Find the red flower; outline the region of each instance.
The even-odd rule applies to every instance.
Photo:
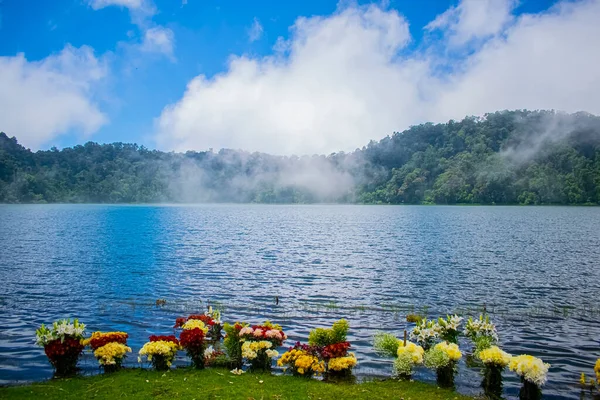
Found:
[[[90,340],[90,345],[94,351],[95,350],[109,343],[114,342],[119,343],[126,344],[128,336],[128,333],[110,333],[108,334],[104,334],[99,338],[95,338]]]
[[[166,336],[164,335],[151,335],[149,338],[150,342],[165,341],[172,342],[178,345],[179,345],[179,340],[173,335]]]
[[[339,357],[343,357],[347,355],[348,350],[351,346],[349,342],[341,342],[325,346],[321,351],[321,356],[325,359],[335,358]]]
[[[175,322],[174,328],[178,328],[182,327],[185,323],[186,322],[190,320],[200,320],[207,325],[211,326],[215,324],[214,319],[211,317],[207,315],[203,314],[198,314],[196,315],[191,315],[188,317],[180,317],[176,319],[176,324]]]
[[[78,354],[82,352],[84,347],[79,339],[65,338],[63,342],[59,339],[49,342],[44,348],[45,352],[49,359],[53,362],[57,361],[59,358],[68,354]]]
[[[204,342],[205,336],[203,330],[199,328],[194,328],[196,329],[183,330],[180,335],[180,342],[181,346],[187,349],[193,347],[197,347],[204,346]]]

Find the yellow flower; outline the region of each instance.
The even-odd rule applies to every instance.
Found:
[[[519,375],[524,379],[540,387],[545,383],[548,370],[550,365],[545,363],[540,359],[530,355],[520,355],[512,358],[509,364],[509,369]]]
[[[186,330],[190,330],[198,328],[202,330],[205,335],[208,331],[208,327],[200,320],[192,319],[186,322],[182,327],[182,329]]]
[[[159,355],[165,357],[166,362],[169,367],[171,363],[180,347],[173,342],[169,341],[156,341],[154,342],[148,342],[140,349],[139,354],[141,356],[147,356],[147,361],[152,361],[152,357]]]
[[[486,365],[491,366],[495,366],[499,367],[504,368],[510,363],[512,356],[502,350],[496,346],[492,346],[488,348],[483,350],[478,353],[478,358]]]
[[[584,373],[581,373],[579,382],[581,383],[579,384],[585,385],[586,383],[586,377]]]
[[[410,356],[410,359],[413,364],[423,364],[424,349],[420,346],[416,344],[411,342],[407,342],[406,346],[404,346],[404,342],[401,340],[397,352],[397,357],[402,358]]]
[[[98,360],[101,365],[110,365],[115,364],[121,361],[126,355],[126,353],[130,353],[132,351],[131,348],[123,344],[114,342],[110,342],[94,351],[94,355]]]
[[[597,381],[597,382],[600,386],[600,357],[596,362],[594,370],[596,375]]]
[[[445,342],[441,342],[436,345],[435,348],[436,349],[440,350],[446,353],[451,361],[457,361],[462,357],[462,353],[461,353],[457,344]]]
[[[352,353],[348,353],[348,356],[342,357],[333,358],[329,360],[328,367],[331,370],[336,371],[340,371],[353,368],[357,363],[356,356]]]

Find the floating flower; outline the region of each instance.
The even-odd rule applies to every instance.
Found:
[[[523,379],[540,387],[546,382],[548,370],[549,370],[550,364],[545,363],[540,359],[530,355],[520,355],[512,357],[512,358],[509,364],[509,369],[517,374]]]

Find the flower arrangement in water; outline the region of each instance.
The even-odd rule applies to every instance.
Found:
[[[310,345],[316,348],[321,359],[325,364],[325,371],[328,376],[350,376],[353,368],[357,363],[355,355],[348,352],[351,346],[347,340],[347,335],[349,328],[349,324],[345,319],[341,319],[333,324],[331,328],[317,328],[310,331],[308,340]]]
[[[457,344],[460,332],[459,328],[463,318],[456,315],[448,316],[445,319],[440,317],[437,323],[437,329],[439,337],[444,341],[451,343]]]
[[[454,387],[454,377],[458,360],[463,356],[457,344],[445,342],[442,342],[437,344],[426,352],[424,358],[424,365],[428,368],[436,370],[437,382],[440,387]]]
[[[157,370],[162,371],[170,369],[177,352],[180,348],[178,339],[174,336],[158,336],[152,335],[149,342],[145,343],[139,352],[138,362],[142,362],[142,356],[146,357],[148,361],[152,363],[153,367]]]
[[[464,335],[471,339],[471,340],[475,346],[475,354],[484,349],[489,347],[498,342],[498,336],[495,325],[491,323],[488,315],[481,314],[478,319],[469,318],[465,325]]]
[[[424,319],[419,322],[416,325],[413,329],[410,334],[410,339],[414,341],[420,345],[426,350],[430,349],[440,336],[440,327],[435,321]]]
[[[76,319],[72,322],[67,319],[54,322],[51,327],[47,327],[43,324],[36,331],[36,344],[43,347],[46,355],[53,366],[57,375],[63,376],[75,373],[78,360],[84,348],[82,343],[85,326]]]
[[[513,357],[496,346],[491,346],[491,347],[484,349],[477,353],[477,357],[484,365],[484,378],[482,384],[486,395],[491,398],[500,398],[502,394],[502,372],[509,364],[512,358]]]
[[[512,358],[509,364],[509,369],[521,377],[521,380],[523,385],[520,391],[520,400],[526,400],[537,399],[541,398],[541,388],[546,381],[548,372],[550,365],[544,362],[540,359],[530,355],[520,355],[512,357]]]
[[[86,346],[90,346],[94,352],[94,355],[105,372],[111,372],[118,371],[121,367],[123,361],[127,354],[131,352],[131,348],[126,345],[127,343],[128,334],[124,332],[94,332],[91,337],[83,341],[82,344]]]
[[[390,357],[395,357],[393,369],[393,375],[401,379],[410,379],[412,375],[414,367],[423,364],[424,349],[420,346],[411,342],[407,342],[397,339],[394,335],[385,333],[377,333],[374,338],[374,348],[378,354]]]
[[[265,321],[262,325],[245,326],[240,329],[238,333],[239,339],[241,343],[241,356],[250,362],[252,370],[265,371],[270,370],[272,365],[272,359],[279,355],[275,348],[281,346],[283,341],[287,339],[286,335],[282,330],[281,326],[273,324],[269,321]]]
[[[284,368],[284,371],[291,368],[293,375],[310,377],[310,376],[323,374],[325,371],[325,363],[320,358],[319,349],[315,346],[301,344],[297,342],[294,347],[285,352],[277,362],[277,365]]]

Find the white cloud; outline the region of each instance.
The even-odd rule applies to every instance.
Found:
[[[93,86],[105,77],[107,71],[103,62],[95,57],[91,48],[84,46],[78,49],[68,45],[58,54],[52,55],[40,61],[29,62],[22,53],[12,57],[0,57],[0,129],[9,135],[18,135],[20,142],[29,147],[38,148],[51,139],[72,129],[76,132],[86,135],[92,134],[107,122],[107,118],[98,108],[91,98]]]
[[[144,38],[140,49],[145,52],[155,52],[164,54],[173,59],[174,34],[171,29],[158,26],[147,29],[144,34]]]
[[[255,17],[252,25],[248,31],[249,41],[252,42],[259,40],[262,37],[263,33],[263,26],[260,24],[259,20]]]
[[[89,3],[93,9],[97,10],[100,9],[111,6],[117,6],[129,8],[130,10],[139,9],[143,7],[145,2],[144,0],[90,0]]]
[[[484,38],[495,35],[500,32],[512,19],[512,11],[517,4],[517,0],[462,0],[456,7],[452,7],[428,24],[424,29],[431,30],[444,30],[450,39],[450,43],[454,45],[462,45],[472,40]]]
[[[474,39],[483,41],[467,57],[459,59],[436,50],[435,45],[410,52],[405,48],[410,39],[407,21],[395,11],[376,5],[346,7],[327,17],[299,18],[293,26],[289,40],[278,39],[273,55],[266,57],[232,56],[226,71],[211,78],[201,75],[190,81],[182,98],[164,109],[157,121],[157,143],[163,147],[179,150],[228,147],[265,151],[278,154],[303,153],[324,153],[361,147],[370,141],[425,121],[440,122],[502,109],[539,108],[600,113],[600,68],[600,49],[593,40],[600,36],[600,0],[564,2],[546,13],[516,17],[510,14],[490,20],[490,12],[459,11],[469,15],[452,22],[436,23],[446,37],[466,46]],[[473,7],[468,0],[464,0],[455,10],[464,10]],[[493,9],[500,3],[486,2]]]

